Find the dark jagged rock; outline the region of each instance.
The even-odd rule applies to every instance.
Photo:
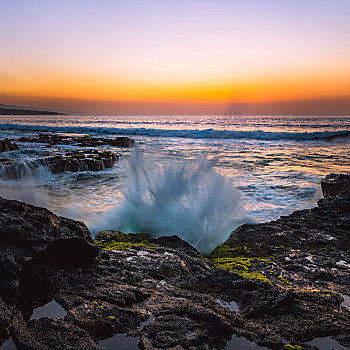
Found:
[[[12,311],[10,308],[0,297],[0,344],[1,344],[9,337],[8,330],[8,326],[10,323],[11,319]]]
[[[109,139],[103,138],[102,140],[104,143],[105,141],[107,145],[119,147],[130,147],[134,146],[135,141],[134,140],[127,137],[117,137],[113,139]]]
[[[344,192],[345,191],[350,191],[350,175],[344,174],[329,174],[321,182],[322,191],[325,198],[330,198],[335,197]]]
[[[24,211],[25,204],[12,201],[0,207],[0,237],[11,237],[1,241],[0,268],[9,272],[7,282],[17,282],[17,298],[11,298],[3,292],[9,289],[4,284],[0,284],[0,312],[0,335],[2,341],[10,336],[20,349],[98,349],[100,341],[116,336],[116,343],[125,336],[133,338],[140,349],[223,349],[234,334],[266,348],[280,350],[287,344],[298,345],[305,350],[315,350],[307,343],[316,337],[332,337],[346,347],[350,347],[350,309],[341,306],[343,299],[339,293],[349,294],[349,207],[350,193],[346,191],[336,197],[319,201],[319,206],[311,210],[299,211],[273,222],[257,225],[245,225],[233,232],[229,240],[215,250],[208,259],[200,256],[196,250],[176,236],[153,239],[144,234],[126,234],[115,231],[104,231],[96,236],[95,242],[101,250],[98,261],[86,227],[71,220],[65,220],[45,211],[45,216],[34,207]],[[33,310],[49,302],[53,299],[68,312],[63,319],[41,318],[37,320],[29,320]],[[3,226],[4,214],[14,218]],[[23,213],[15,220],[15,211]],[[56,232],[58,226],[63,228],[61,233]]]
[[[30,321],[16,326],[18,327],[13,327],[13,334],[19,349],[38,350],[58,349],[73,350],[81,349],[88,350],[97,350],[99,349],[96,344],[91,338],[87,332],[76,326],[59,319],[41,318],[41,319]]]
[[[86,150],[82,151],[68,152],[64,155],[60,155],[49,157],[39,161],[43,165],[47,165],[52,173],[57,174],[66,171],[76,172],[81,171],[101,171],[107,168],[112,168],[119,158],[118,156],[113,153],[109,151]]]
[[[3,139],[5,140],[0,140],[0,153],[10,151],[19,149],[19,146],[17,144],[13,143],[8,139]]]
[[[33,206],[21,202],[8,200],[0,197],[0,266],[1,282],[0,295],[6,302],[13,302],[22,273],[30,263],[39,259],[52,264],[59,263],[63,260],[65,260],[73,265],[83,266],[88,262],[94,262],[99,250],[93,245],[89,231],[83,223],[57,216],[46,209]],[[76,258],[81,258],[81,265],[77,259]],[[60,254],[56,253],[59,246]]]
[[[93,137],[89,135],[85,135],[59,134],[45,133],[47,134],[38,134],[38,136],[22,137],[17,140],[23,142],[28,142],[43,143],[51,145],[55,145],[64,144],[64,145],[71,144],[82,147],[95,147],[99,146],[108,145],[116,147],[130,147],[134,146],[135,141],[133,139],[126,137],[107,138],[97,137]]]

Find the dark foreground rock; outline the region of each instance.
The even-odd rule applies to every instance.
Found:
[[[0,200],[0,263],[1,273],[0,298],[0,342],[11,337],[18,349],[99,349],[111,341],[120,349],[126,349],[125,342],[142,349],[224,349],[229,342],[231,349],[246,349],[254,342],[256,349],[317,349],[308,343],[318,337],[331,337],[345,347],[350,347],[350,310],[342,305],[343,295],[349,293],[349,227],[350,193],[346,191],[337,197],[321,200],[318,208],[298,212],[274,222],[257,225],[245,225],[233,232],[229,240],[215,250],[209,258],[204,258],[193,248],[176,236],[150,239],[144,234],[128,235],[114,231],[106,231],[98,234],[93,244],[84,224],[58,217],[44,209],[33,207],[20,202]],[[64,318],[46,317],[31,318],[33,310],[53,300],[66,310]]]
[[[19,146],[17,144],[13,143],[8,139],[3,139],[5,140],[0,140],[0,153],[10,151],[19,149]]]
[[[58,134],[47,133],[43,134],[38,134],[38,136],[21,137],[17,141],[24,142],[28,142],[43,143],[51,145],[69,145],[73,144],[77,146],[84,147],[95,147],[99,146],[108,145],[118,147],[130,147],[134,146],[135,141],[133,139],[126,137],[107,138],[97,137],[93,137],[89,135],[69,134]]]

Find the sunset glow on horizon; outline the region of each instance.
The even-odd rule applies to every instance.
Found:
[[[103,101],[170,103],[228,103],[233,100],[241,100],[247,103],[257,103],[313,99],[350,98],[350,2],[338,0],[307,1],[228,1],[128,1],[30,1],[19,0],[1,3],[0,20],[0,43],[2,48],[0,71],[0,103],[26,103],[40,106],[41,99],[69,99]],[[84,112],[89,112],[82,102],[74,107]],[[61,109],[73,107],[62,103]]]

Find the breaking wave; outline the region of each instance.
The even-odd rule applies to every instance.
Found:
[[[47,166],[40,165],[35,162],[25,162],[13,163],[9,162],[9,164],[0,164],[0,180],[5,181],[21,181],[46,179],[50,179],[53,175]]]
[[[233,230],[246,221],[240,192],[234,188],[227,178],[218,174],[206,159],[201,159],[194,162],[188,162],[181,164],[174,164],[157,169],[147,170],[138,152],[129,160],[130,175],[129,180],[123,192],[124,199],[121,205],[109,214],[108,223],[104,222],[103,226],[122,231],[132,233],[144,232],[154,237],[177,235],[199,250],[202,254],[207,255],[218,245],[225,241]]]
[[[205,129],[206,130],[190,129],[173,130],[165,129],[139,128],[124,128],[102,127],[65,126],[23,125],[25,124],[0,124],[0,130],[14,130],[40,132],[56,132],[92,134],[101,135],[127,135],[129,136],[136,135],[156,137],[176,137],[198,139],[244,139],[267,140],[317,140],[321,139],[328,140],[337,137],[350,137],[350,130],[313,132],[269,132],[260,130],[252,131],[225,130]]]

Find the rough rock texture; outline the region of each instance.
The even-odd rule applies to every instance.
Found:
[[[0,284],[0,343],[11,336],[19,349],[98,349],[100,341],[117,336],[115,342],[119,345],[122,339],[134,340],[140,349],[224,349],[231,338],[247,339],[268,349],[281,349],[288,344],[301,346],[305,350],[317,349],[307,343],[316,337],[332,337],[346,347],[350,347],[350,309],[341,305],[343,298],[340,293],[349,294],[349,209],[350,193],[346,191],[336,197],[319,201],[319,208],[294,213],[277,221],[258,225],[245,225],[233,232],[229,240],[215,250],[209,258],[204,258],[193,248],[176,236],[150,239],[144,234],[128,235],[114,231],[105,231],[97,235],[95,242],[101,250],[96,261],[97,248],[92,244],[86,226],[71,220],[60,218],[45,210],[13,201],[2,200],[0,207],[0,257],[1,276],[7,275],[8,285],[15,281],[13,291],[10,295],[8,286]],[[29,320],[33,310],[53,299],[67,311],[65,318],[43,318]],[[285,349],[299,349],[291,346]]]
[[[21,279],[28,277],[33,266],[40,264],[50,265],[54,264],[68,264],[72,266],[85,266],[94,262],[98,252],[97,247],[93,244],[89,231],[83,223],[57,216],[46,209],[33,206],[21,202],[4,199],[0,196],[0,273],[1,277],[0,288],[0,297],[11,306],[19,294],[27,292],[18,289]],[[33,284],[33,288],[38,287]]]
[[[17,144],[13,143],[8,139],[3,139],[5,140],[0,140],[0,153],[10,151],[19,149],[19,146]]]
[[[350,189],[350,175],[344,174],[329,174],[321,182],[322,191],[325,198],[329,198],[337,196],[345,191],[349,191]]]
[[[64,155],[59,155],[46,158],[40,161],[41,165],[47,165],[52,173],[57,174],[66,171],[76,172],[81,171],[101,171],[107,168],[112,168],[118,159],[118,156],[113,153],[109,151],[87,150],[82,151],[68,152]]]
[[[132,147],[136,141],[127,137],[105,138],[99,138],[88,135],[56,134],[49,133],[45,134],[39,134],[35,137],[22,137],[17,140],[21,142],[26,142],[45,143],[50,145],[65,144],[74,144],[78,146],[85,147],[95,147],[103,145],[108,145],[118,147]]]

